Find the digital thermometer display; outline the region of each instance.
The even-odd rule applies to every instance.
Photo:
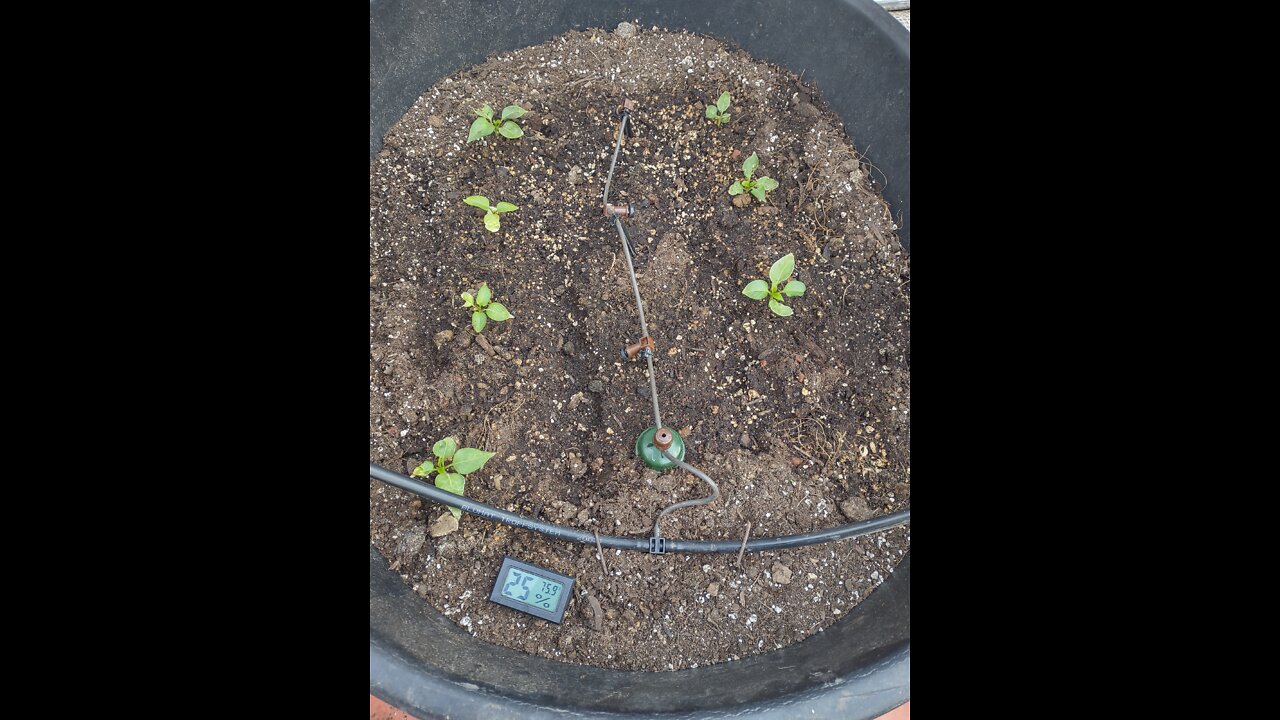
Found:
[[[559,624],[562,620],[574,580],[566,576],[507,557],[500,568],[489,599],[494,602]]]

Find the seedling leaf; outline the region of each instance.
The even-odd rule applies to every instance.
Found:
[[[761,300],[765,298],[769,291],[768,284],[763,280],[757,279],[747,284],[742,291],[744,295],[754,300]]]

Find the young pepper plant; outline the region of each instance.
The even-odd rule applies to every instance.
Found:
[[[706,104],[706,118],[713,120],[719,127],[729,121],[730,115],[726,112],[730,106],[731,96],[727,91],[722,93],[714,105]]]
[[[745,178],[735,181],[729,189],[729,195],[735,196],[749,191],[751,195],[761,202],[766,202],[766,194],[777,188],[779,184],[773,179],[769,177],[762,177],[753,180],[753,175],[759,164],[757,153],[753,152],[744,162],[742,167]]]
[[[747,284],[742,291],[744,295],[755,300],[762,300],[769,296],[769,308],[777,315],[785,317],[793,315],[793,310],[789,306],[782,304],[783,296],[792,297],[803,295],[806,289],[806,285],[798,280],[791,280],[782,286],[783,282],[792,276],[794,269],[794,254],[788,254],[774,263],[769,270],[769,283],[758,279]]]
[[[488,198],[484,196],[470,196],[464,199],[465,203],[487,211],[483,221],[486,229],[491,232],[498,232],[500,228],[499,214],[514,211],[520,209],[516,205],[506,202],[500,202],[495,205],[490,205]]]
[[[486,103],[481,109],[475,111],[477,116],[470,128],[467,142],[470,143],[492,134],[495,132],[509,139],[515,139],[523,136],[523,130],[514,120],[524,115],[526,111],[518,105],[511,105],[504,107],[499,120],[493,121],[494,110]]]
[[[436,476],[434,483],[436,487],[460,496],[465,496],[465,476],[480,469],[495,453],[472,448],[458,448],[456,440],[452,437],[447,437],[434,444],[432,451],[435,460],[429,459],[414,469],[411,476],[426,478],[435,472]],[[446,506],[456,519],[461,517],[461,511],[458,507]]]
[[[487,283],[482,283],[474,299],[469,292],[462,293],[461,297],[466,307],[472,310],[472,326],[477,334],[481,333],[489,318],[499,322],[509,320],[512,316],[502,303],[491,301],[491,291]]]

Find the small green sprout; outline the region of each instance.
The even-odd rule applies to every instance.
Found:
[[[452,437],[447,437],[434,444],[432,450],[435,460],[428,459],[412,471],[412,476],[426,478],[436,472],[435,486],[460,496],[465,496],[465,476],[480,469],[495,453],[472,448],[458,449],[456,440]],[[459,508],[447,506],[455,518],[460,518],[462,512]]]
[[[758,155],[754,152],[744,161],[743,168],[745,178],[734,182],[729,189],[729,193],[732,197],[748,191],[760,202],[766,202],[766,195],[778,187],[778,182],[769,177],[763,177],[753,180],[752,178],[759,164]]]
[[[495,206],[490,204],[488,198],[484,196],[470,196],[464,199],[465,203],[487,211],[483,221],[486,229],[491,232],[498,232],[500,228],[499,214],[519,210],[518,206],[507,202],[500,202]]]
[[[526,111],[518,105],[510,105],[505,107],[498,122],[493,120],[494,110],[486,103],[481,109],[475,111],[477,115],[470,128],[467,143],[473,142],[496,132],[504,137],[511,139],[520,138],[523,134],[523,130],[514,120],[524,115]]]
[[[503,304],[491,300],[491,291],[487,283],[482,283],[475,297],[468,292],[461,293],[461,297],[466,307],[472,310],[472,326],[477,334],[481,333],[487,322],[487,318],[498,322],[507,320],[513,317]]]
[[[769,271],[770,284],[758,279],[748,283],[741,292],[751,299],[760,300],[769,297],[769,308],[777,315],[785,317],[793,314],[793,309],[781,303],[783,296],[793,297],[803,295],[806,289],[806,285],[798,280],[791,280],[779,290],[780,286],[793,275],[794,267],[794,254],[789,254],[772,264]]]
[[[731,98],[729,92],[723,92],[714,105],[706,105],[706,118],[711,119],[719,126],[729,121],[730,115],[726,112],[730,106]]]

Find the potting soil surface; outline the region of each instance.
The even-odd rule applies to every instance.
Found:
[[[614,31],[569,32],[544,44],[495,55],[434,85],[391,128],[370,168],[370,460],[406,474],[431,458],[431,446],[444,436],[497,454],[466,480],[466,496],[512,511],[601,534],[648,537],[658,513],[673,502],[706,496],[706,485],[685,471],[652,472],[632,453],[636,437],[652,423],[646,365],[619,356],[641,333],[619,237],[602,212],[602,192],[618,127],[617,105],[636,100],[634,131],[619,155],[610,200],[641,206],[627,224],[648,321],[663,417],[687,442],[687,460],[719,482],[722,498],[713,504],[674,512],[662,521],[665,538],[712,540],[778,536],[828,528],[909,507],[910,265],[879,189],[887,179],[861,157],[815,89],[793,74],[706,36],[625,25]],[[464,515],[455,527],[443,506],[370,480],[370,541],[425,601],[483,641],[570,663],[656,671],[703,666],[773,650],[821,632],[873,592],[909,549],[910,526],[849,540],[777,552],[737,554],[650,554],[595,549]],[[562,626],[487,601],[499,566],[506,555],[577,578]],[[779,317],[740,290],[789,252],[807,292],[786,300],[795,316]],[[474,108],[524,106],[523,138],[466,142]],[[514,317],[475,334],[459,294],[475,291],[485,281]],[[752,151],[761,159],[757,173],[780,183],[766,201],[736,206],[727,191]],[[516,204],[495,234],[485,230],[482,211],[462,203],[471,194]],[[726,89],[732,96],[729,123],[719,128],[703,112]]]

